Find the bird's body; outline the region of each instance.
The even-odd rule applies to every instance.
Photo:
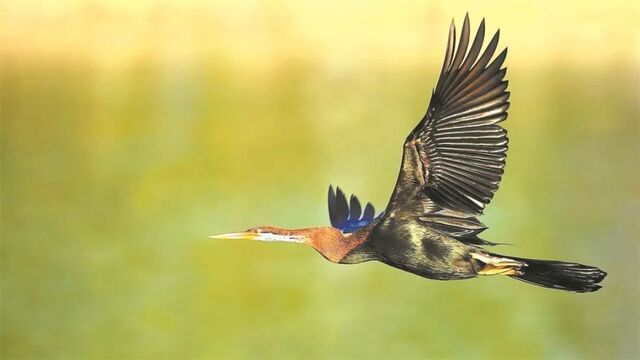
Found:
[[[396,185],[385,211],[377,216],[369,202],[363,212],[359,201],[353,194],[348,201],[341,189],[329,187],[329,213],[332,226],[293,230],[270,227],[253,228],[244,232],[214,236],[227,239],[234,238],[305,243],[314,248],[329,260],[336,263],[351,264],[374,260],[429,279],[446,280],[466,279],[484,275],[505,275],[540,286],[578,292],[596,291],[606,274],[598,268],[574,263],[516,258],[494,254],[482,246],[496,245],[477,236],[487,227],[476,218],[492,198],[503,175],[508,141],[506,131],[497,124],[507,119],[508,99],[506,72],[502,65],[506,57],[506,48],[490,62],[497,47],[499,32],[495,34],[483,52],[484,19],[471,43],[468,17],[466,16],[457,49],[455,29],[452,22],[443,67],[426,113],[404,143],[402,161]]]
[[[337,262],[348,264],[358,263],[363,261],[376,260],[399,269],[413,273],[427,278],[441,280],[452,280],[476,277],[482,269],[482,264],[473,256],[491,256],[476,245],[468,244],[453,236],[444,232],[436,230],[429,221],[437,218],[442,221],[461,221],[453,216],[437,216],[425,217],[400,208],[395,211],[391,211],[369,226],[363,228],[350,235],[347,239],[352,237],[362,242]],[[408,209],[416,208],[409,205]]]
[[[345,261],[349,261],[353,257],[358,258],[362,252],[388,265],[431,279],[446,280],[463,279],[477,276],[477,272],[473,266],[469,247],[457,241],[453,238],[440,234],[426,227],[418,225],[397,227],[391,222],[386,226],[382,225],[378,228],[374,228],[370,236],[370,240],[366,242],[352,254],[348,254]]]

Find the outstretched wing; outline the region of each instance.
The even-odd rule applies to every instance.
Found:
[[[404,145],[403,163],[392,201],[401,194],[414,194],[415,190],[407,188],[418,186],[429,199],[441,207],[471,214],[480,214],[493,197],[503,174],[508,140],[506,131],[497,124],[507,118],[509,92],[506,92],[508,82],[503,80],[507,69],[501,68],[507,53],[506,48],[490,63],[496,49],[499,37],[499,30],[493,37],[481,55],[481,49],[484,37],[485,25],[483,20],[469,49],[470,31],[468,15],[464,22],[457,49],[455,44],[456,36],[455,25],[451,24],[445,59],[437,85],[433,92],[427,113],[408,137]]]
[[[330,185],[328,195],[328,200],[329,214],[331,225],[345,233],[352,233],[359,229],[368,225],[377,218],[375,215],[375,209],[371,203],[367,203],[362,213],[361,203],[355,195],[351,195],[350,199],[348,204],[344,193],[338,186],[336,192]],[[382,215],[381,213],[378,217]]]

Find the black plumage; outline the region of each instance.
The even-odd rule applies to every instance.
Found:
[[[505,91],[509,82],[503,80],[507,69],[501,69],[507,53],[506,48],[489,64],[499,41],[499,31],[495,34],[482,55],[478,60],[484,36],[484,19],[481,23],[471,49],[467,52],[469,40],[469,18],[465,17],[459,46],[455,49],[455,27],[452,23],[443,67],[425,116],[407,138],[405,152],[414,149],[418,152],[420,170],[424,179],[424,190],[429,198],[443,207],[479,215],[491,200],[501,179],[505,162],[508,141],[506,131],[496,124],[507,119],[509,93]]]

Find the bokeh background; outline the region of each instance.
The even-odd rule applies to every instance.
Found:
[[[267,358],[279,359],[436,358],[637,358],[640,353],[639,209],[640,187],[639,7],[631,1],[584,2],[422,1],[385,2],[221,1],[15,1],[0,4],[2,160],[1,352],[3,358]],[[509,46],[508,64],[512,107],[506,124],[511,139],[508,163],[501,187],[482,220],[491,227],[484,235],[488,240],[515,244],[498,249],[514,255],[571,260],[597,265],[609,272],[603,291],[587,295],[553,292],[501,277],[455,282],[428,281],[373,262],[352,267],[331,264],[309,248],[288,244],[210,241],[207,235],[267,224],[296,227],[327,224],[326,189],[331,182],[384,209],[396,179],[404,138],[423,114],[440,68],[451,17],[459,24],[468,10],[474,30],[484,15],[489,33],[501,28],[501,46]]]

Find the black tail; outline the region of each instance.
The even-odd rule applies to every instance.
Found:
[[[522,258],[512,258],[527,264],[527,266],[520,269],[523,273],[522,275],[513,275],[514,278],[525,282],[544,287],[576,292],[591,292],[599,290],[602,287],[598,284],[606,277],[607,273],[595,267],[580,264],[557,261],[526,259]]]

